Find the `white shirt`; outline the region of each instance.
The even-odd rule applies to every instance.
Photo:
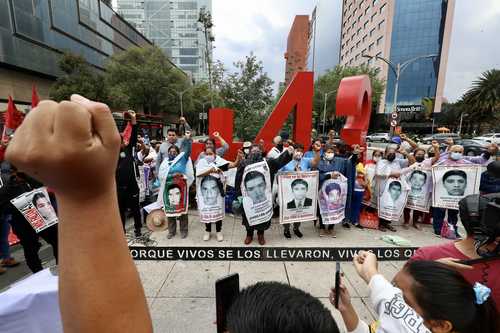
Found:
[[[142,162],[144,161],[144,159],[150,158],[154,159],[150,162],[146,164],[150,165],[151,167],[155,166],[157,157],[157,155],[156,151],[152,148],[150,148],[147,156],[144,156],[142,151],[139,151],[137,154],[138,160]]]

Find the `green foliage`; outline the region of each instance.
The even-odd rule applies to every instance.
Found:
[[[103,75],[96,70],[90,67],[83,57],[67,53],[62,56],[59,61],[59,67],[65,73],[58,78],[51,88],[50,93],[50,98],[57,101],[68,100],[72,94],[77,93],[94,100],[107,102],[107,90],[104,82]]]
[[[381,96],[385,87],[385,83],[377,77],[379,71],[365,65],[354,67],[346,67],[338,65],[316,79],[314,90],[313,109],[313,119],[315,119],[318,125],[322,121],[325,99],[325,93],[329,93],[327,98],[326,117],[327,120],[333,120],[335,129],[337,131],[343,126],[344,118],[335,116],[336,98],[338,88],[342,79],[347,77],[365,74],[369,76],[372,88],[372,108],[375,110],[379,106]]]
[[[219,90],[219,95],[224,101],[225,106],[235,110],[235,133],[238,138],[245,140],[253,140],[261,127],[269,112],[268,107],[272,102],[272,86],[273,82],[263,70],[263,65],[261,61],[258,61],[255,55],[251,54],[245,58],[245,60],[234,63],[235,71],[228,73],[222,64],[218,61],[214,66],[214,73],[213,78],[214,86]]]

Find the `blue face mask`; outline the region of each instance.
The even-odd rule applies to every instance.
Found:
[[[207,155],[205,158],[208,163],[213,163],[215,160],[215,156],[212,155],[210,156]]]
[[[170,154],[168,154],[168,160],[171,161],[175,159],[176,157],[176,155]]]

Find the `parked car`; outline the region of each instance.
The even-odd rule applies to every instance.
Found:
[[[464,155],[467,156],[478,156],[482,154],[483,153],[487,152],[488,147],[487,146],[489,143],[480,140],[470,139],[459,139],[454,141],[456,142],[454,143],[464,147]]]
[[[391,137],[389,133],[373,133],[366,136],[366,141],[369,142],[382,142],[386,143],[391,141]]]
[[[446,139],[451,137],[452,138],[453,138],[455,142],[456,140],[460,139],[460,135],[455,133],[437,133],[439,134],[435,134],[422,138],[421,141],[424,144],[431,144],[433,140],[436,140],[439,144],[444,143]]]
[[[500,144],[500,133],[490,133],[480,136],[472,138],[476,140],[481,140],[485,141],[489,143],[493,143]]]

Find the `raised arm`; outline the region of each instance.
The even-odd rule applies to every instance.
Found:
[[[410,144],[410,145],[413,150],[417,148],[419,146],[416,143],[404,134],[400,134],[400,138],[405,141],[409,144]]]
[[[432,147],[434,152],[434,156],[431,160],[431,165],[434,165],[438,160],[439,162],[440,156],[440,149],[439,144],[437,141],[433,140],[432,143]]]
[[[143,289],[135,266],[131,258],[123,234],[118,208],[114,173],[120,145],[120,138],[109,108],[104,104],[92,102],[78,95],[72,95],[72,102],[65,101],[58,103],[51,101],[41,101],[35,111],[28,114],[21,126],[17,129],[13,139],[6,152],[6,158],[22,171],[32,175],[56,191],[59,207],[59,242],[60,246],[59,267],[59,299],[64,333],[81,332],[152,332],[152,326]],[[47,150],[47,144],[55,148]]]
[[[217,138],[221,143],[221,147],[217,148],[216,150],[216,154],[219,156],[223,157],[226,152],[229,148],[229,145],[219,133],[220,132],[216,132],[213,134],[215,138]]]

